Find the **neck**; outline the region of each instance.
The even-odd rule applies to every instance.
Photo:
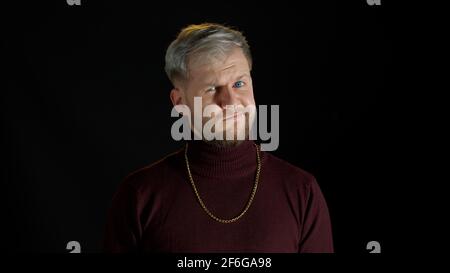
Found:
[[[188,158],[190,167],[193,173],[200,176],[216,177],[233,178],[246,176],[253,173],[257,163],[256,148],[253,141],[249,140],[240,141],[233,144],[223,145],[223,143],[215,143],[195,140],[187,141],[188,147]]]

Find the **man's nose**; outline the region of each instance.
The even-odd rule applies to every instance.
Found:
[[[231,86],[222,86],[222,87],[218,95],[217,102],[217,103],[221,108],[225,109],[227,105],[235,105],[237,101],[237,99],[235,91]]]

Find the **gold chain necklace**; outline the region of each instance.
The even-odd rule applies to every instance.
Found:
[[[257,158],[257,169],[256,174],[255,181],[251,195],[244,210],[237,216],[231,219],[222,219],[217,217],[211,213],[202,200],[196,187],[191,173],[187,154],[188,148],[188,143],[186,143],[185,152],[185,160],[188,173],[191,184],[198,200],[201,206],[206,213],[212,218],[217,221],[221,223],[231,223],[236,221],[242,217],[247,211],[251,205],[253,201],[258,186],[259,178],[261,167],[261,161],[259,152],[259,148],[255,143]]]

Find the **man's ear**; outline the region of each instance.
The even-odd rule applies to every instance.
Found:
[[[184,104],[183,97],[184,94],[183,93],[184,91],[176,87],[175,87],[171,90],[170,94],[170,98],[172,102],[173,106],[181,104]]]

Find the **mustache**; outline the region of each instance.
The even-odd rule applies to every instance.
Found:
[[[244,111],[222,111],[218,112],[214,112],[210,117],[207,118],[212,119],[213,119],[217,121],[223,121],[235,118],[238,118],[242,116],[245,116],[246,112]]]
[[[238,106],[231,106],[223,108],[223,109],[219,107],[215,108],[214,111],[211,112],[209,116],[210,119],[221,120],[226,120],[231,118],[236,117],[244,116],[250,112],[246,111],[245,107],[241,106],[241,108],[238,104]]]

